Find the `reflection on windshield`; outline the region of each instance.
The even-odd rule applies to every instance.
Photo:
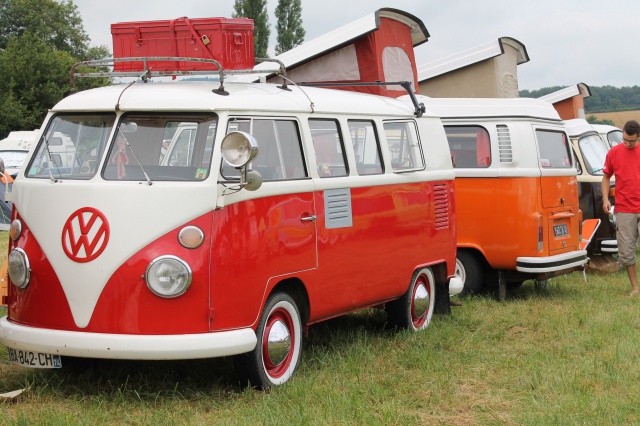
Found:
[[[94,176],[115,120],[115,113],[98,115],[88,114],[63,114],[54,116],[40,141],[26,173],[27,177],[47,178],[88,179]]]
[[[218,119],[213,115],[195,114],[149,114],[132,113],[124,115],[115,133],[115,138],[108,153],[102,176],[107,180],[142,181],[198,181],[206,179],[209,174],[215,134]]]
[[[579,145],[582,156],[586,164],[585,165],[588,173],[594,175],[603,175],[603,169],[606,156],[607,150],[600,138],[594,135],[589,135],[579,140]]]

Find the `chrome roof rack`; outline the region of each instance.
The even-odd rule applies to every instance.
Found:
[[[218,74],[220,85],[214,92],[221,94],[227,94],[224,89],[224,75],[237,74],[252,74],[257,72],[252,69],[240,70],[225,70],[221,64],[215,59],[179,57],[128,57],[126,58],[107,58],[96,60],[84,61],[74,64],[70,73],[70,91],[74,92],[75,77],[135,77],[146,83],[149,78],[156,77],[197,75],[207,75]],[[173,62],[196,62],[215,65],[215,69],[209,70],[168,70],[155,71],[149,66],[149,62],[158,62],[156,61]],[[111,67],[120,62],[142,62],[144,71],[113,71],[91,72],[76,72],[77,68],[82,66],[95,67]],[[268,71],[268,72],[277,74],[286,77],[286,71],[284,63],[279,60],[271,58],[254,58],[258,62],[276,62],[280,68]],[[286,89],[286,80],[284,80],[283,87]]]

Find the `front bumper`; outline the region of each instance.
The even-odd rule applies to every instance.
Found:
[[[618,249],[617,240],[613,239],[608,239],[610,240],[604,240],[600,241],[600,251],[603,253],[613,254],[618,253]]]
[[[8,347],[21,350],[77,357],[109,359],[148,360],[170,360],[207,358],[227,356],[248,352],[254,349],[257,342],[255,332],[250,328],[208,333],[173,335],[128,335],[66,331],[31,327],[13,323],[3,316],[0,320],[0,343]]]
[[[568,270],[582,266],[588,262],[587,250],[577,250],[571,252],[563,253],[558,255],[541,257],[518,257],[516,260],[516,270],[520,272],[536,274],[549,273]]]

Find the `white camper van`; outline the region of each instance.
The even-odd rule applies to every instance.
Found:
[[[32,131],[16,131],[12,132],[4,139],[0,140],[0,157],[4,161],[5,167],[5,172],[15,178],[18,172],[22,167],[25,159],[31,147],[35,143],[39,130],[34,130]]]

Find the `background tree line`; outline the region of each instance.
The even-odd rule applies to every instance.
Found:
[[[640,110],[640,86],[636,86],[616,87],[607,85],[608,86],[588,86],[592,95],[584,100],[586,113],[611,112],[615,111],[636,110]],[[527,90],[520,90],[520,97],[537,98],[565,88],[567,86],[554,86],[531,91]]]

